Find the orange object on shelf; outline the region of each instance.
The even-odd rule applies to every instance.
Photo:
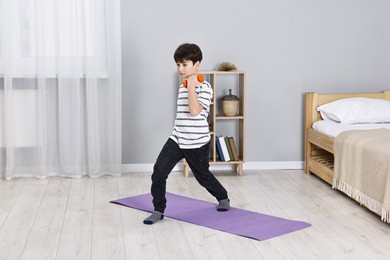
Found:
[[[200,83],[204,82],[204,78],[202,74],[197,74],[197,79]],[[186,89],[188,84],[187,80],[183,80],[183,85]]]

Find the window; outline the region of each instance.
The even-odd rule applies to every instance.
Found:
[[[96,11],[95,0],[79,0],[75,1],[67,0],[20,0],[20,10],[21,52],[22,56],[68,57],[91,57],[95,56],[96,50],[95,44],[96,44]]]
[[[39,72],[50,73],[80,73],[97,72],[106,73],[104,50],[105,46],[105,21],[104,0],[2,0],[0,26],[0,71],[6,69],[14,73],[26,74]]]

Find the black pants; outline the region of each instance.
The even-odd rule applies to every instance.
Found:
[[[196,149],[180,149],[177,143],[169,138],[163,147],[158,157],[154,166],[154,171],[152,175],[152,181],[151,192],[153,199],[154,210],[163,213],[166,207],[166,199],[165,195],[166,191],[166,181],[170,173],[175,166],[181,159],[185,158],[197,181],[213,195],[218,201],[224,199],[228,199],[227,191],[209,170],[209,155],[210,143]]]

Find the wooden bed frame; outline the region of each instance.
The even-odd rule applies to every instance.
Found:
[[[313,123],[322,119],[318,111],[317,113],[317,107],[324,104],[329,103],[336,100],[345,98],[358,97],[377,98],[390,100],[390,90],[378,93],[343,94],[320,94],[313,92],[309,92],[305,93],[305,173],[309,174],[313,173],[331,185],[333,181],[333,164],[334,160],[333,151],[333,144],[334,138],[320,133],[316,131],[312,128]]]

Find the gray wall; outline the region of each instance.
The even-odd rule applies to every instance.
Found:
[[[148,0],[142,1],[122,0],[123,107],[123,164],[142,164],[153,163],[171,131],[174,119],[178,80],[172,55],[177,46],[184,42],[195,42],[202,48],[204,56],[201,68],[206,70],[215,69],[221,61],[231,61],[247,73],[247,110],[246,153],[248,162],[275,161],[303,161],[303,120],[304,92],[309,91],[329,93],[381,91],[390,88],[390,0],[249,0],[233,1],[229,0],[167,1]]]

